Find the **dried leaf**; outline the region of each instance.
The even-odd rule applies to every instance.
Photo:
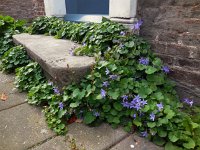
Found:
[[[78,123],[82,123],[83,121],[83,119],[78,119],[74,122]]]
[[[0,99],[0,100],[5,101],[9,98],[8,97],[5,93],[2,93]]]

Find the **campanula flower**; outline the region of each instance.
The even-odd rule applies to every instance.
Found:
[[[101,89],[101,94],[102,98],[105,98],[106,96],[106,91],[103,89]]]
[[[148,65],[149,63],[149,59],[147,58],[142,57],[139,59],[139,63],[143,65]]]
[[[62,110],[64,106],[62,102],[60,102],[59,105],[60,110]]]
[[[155,115],[156,114],[152,113],[150,115],[150,120],[154,121],[155,119]]]
[[[125,36],[126,34],[123,30],[122,32],[121,30],[120,35]]]
[[[60,92],[58,88],[56,87],[54,87],[53,90],[55,94],[60,95]]]
[[[109,78],[113,80],[115,80],[119,77],[116,75],[110,75]]]
[[[126,95],[125,95],[121,96],[121,97],[123,101],[128,100],[128,96]]]
[[[132,116],[135,120],[137,116],[138,115],[134,114]]]
[[[106,68],[106,72],[105,70],[106,75],[110,74],[110,72],[108,68]]]
[[[163,66],[161,70],[165,73],[168,74],[170,71],[169,67],[167,66]]]
[[[147,131],[143,131],[145,132],[141,132],[141,136],[143,137],[147,137],[148,135]]]
[[[100,115],[100,113],[95,111],[93,114],[94,116],[99,117]]]
[[[143,23],[143,22],[144,21],[140,20],[134,24],[131,29],[134,30],[139,30],[141,26]]]
[[[192,102],[194,101],[187,98],[182,99],[185,101],[183,102],[191,106],[192,107],[194,102]]]
[[[159,104],[157,104],[158,109],[160,112],[163,108],[163,104],[161,103]]]
[[[108,87],[109,86],[109,82],[108,81],[104,81],[106,82],[103,82],[103,87]]]

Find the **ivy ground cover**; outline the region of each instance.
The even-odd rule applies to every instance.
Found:
[[[180,101],[174,89],[175,85],[173,81],[169,80],[167,76],[170,72],[169,68],[163,64],[161,60],[152,52],[149,44],[139,36],[133,34],[132,30],[138,30],[142,24],[142,20],[132,26],[132,29],[128,29],[122,25],[105,19],[100,24],[88,23],[79,23],[65,22],[55,18],[41,17],[35,20],[27,30],[30,34],[43,34],[55,36],[57,38],[69,39],[75,42],[82,44],[82,47],[77,49],[71,49],[70,55],[81,55],[94,56],[96,60],[96,65],[94,65],[90,73],[78,83],[72,83],[61,90],[57,88],[55,84],[44,77],[41,69],[38,64],[27,59],[27,57],[22,47],[15,47],[4,53],[2,60],[2,68],[9,71],[16,69],[16,84],[19,89],[23,91],[28,91],[28,102],[31,104],[44,106],[44,110],[47,122],[50,128],[59,134],[64,134],[67,130],[66,125],[77,119],[81,119],[86,124],[93,126],[97,126],[103,122],[107,122],[113,127],[123,126],[127,132],[137,131],[142,136],[151,140],[157,145],[164,146],[166,150],[193,149],[199,149],[200,145],[200,112],[198,107],[193,106],[193,101],[187,98]],[[8,67],[10,61],[13,67]],[[20,57],[11,57],[14,55],[19,56],[20,53]],[[17,63],[15,61],[24,63]]]

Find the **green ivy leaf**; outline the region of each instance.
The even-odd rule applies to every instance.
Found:
[[[142,123],[140,121],[136,120],[134,120],[133,123],[135,125],[138,127],[141,127],[142,125]]]
[[[200,126],[199,124],[192,122],[191,124],[193,129],[199,128]]]
[[[151,66],[148,66],[146,70],[144,71],[148,74],[152,74],[156,72],[157,70],[157,69]]]
[[[168,142],[165,146],[165,150],[183,150],[183,149],[179,147],[174,145],[170,142]]]
[[[101,93],[100,95],[99,93],[96,97],[97,101],[98,100],[102,99]]]
[[[113,106],[114,106],[114,107],[117,111],[121,111],[123,108],[122,104],[118,102],[115,102]]]
[[[143,86],[139,88],[138,93],[142,98],[145,98],[154,91],[150,90],[152,89],[148,87],[143,87]]]
[[[154,128],[156,125],[156,123],[154,122],[148,122],[147,125],[149,128]]]
[[[161,92],[157,92],[152,95],[153,97],[154,98],[158,100],[163,100],[164,98],[163,94]]]
[[[92,112],[87,112],[85,116],[84,117],[83,123],[84,122],[86,124],[91,124],[96,118],[93,114]]]
[[[194,149],[196,144],[195,143],[193,139],[188,137],[187,140],[188,142],[183,144],[184,147],[188,149]]]
[[[114,109],[111,109],[110,113],[114,116],[115,116],[119,113]]]
[[[112,122],[118,124],[120,123],[120,119],[118,117],[114,117]]]
[[[71,108],[75,108],[79,106],[80,103],[78,102],[74,102],[76,103],[71,103],[70,106]]]
[[[59,118],[61,118],[65,115],[67,111],[62,109],[63,110],[59,110],[58,115]]]
[[[156,66],[160,67],[162,64],[162,62],[160,58],[155,58],[152,63],[153,63],[154,66]]]
[[[165,139],[158,136],[154,136],[153,138],[153,142],[157,145],[162,146],[166,143]]]
[[[145,105],[143,109],[142,108],[143,112],[148,112],[150,108],[150,106],[149,105]]]
[[[179,140],[179,139],[180,138],[176,137],[176,133],[175,132],[170,132],[168,135],[168,139],[169,137],[170,141],[174,143],[175,142]]]
[[[135,42],[131,41],[126,43],[125,42],[125,46],[129,48],[131,48],[135,46]]]
[[[158,131],[158,135],[161,137],[166,137],[167,136],[167,132],[163,130],[159,129]]]
[[[113,99],[115,100],[116,99],[119,97],[119,91],[117,90],[113,91],[108,91],[108,95]]]
[[[103,105],[103,108],[104,112],[109,112],[111,108],[111,106],[109,105]]]
[[[162,85],[163,84],[165,80],[164,81],[164,76],[161,74],[149,74],[151,75],[147,75],[147,80],[154,83],[154,84],[158,85]]]
[[[60,124],[57,126],[61,129],[64,129],[65,128],[65,124]]]

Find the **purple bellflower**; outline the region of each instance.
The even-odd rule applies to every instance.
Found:
[[[105,70],[106,75],[110,74],[110,72],[108,68],[106,68],[106,72]]]
[[[120,34],[121,36],[125,36],[127,34],[123,31],[121,31]]]
[[[145,132],[141,132],[141,136],[143,137],[147,137],[148,135],[147,131],[143,131]]]
[[[132,28],[132,30],[139,30],[141,26],[143,23],[143,21],[142,20],[138,20],[140,21],[136,22]]]
[[[126,95],[125,95],[121,96],[121,97],[123,101],[128,100],[128,96]]]
[[[62,110],[64,106],[62,102],[60,102],[59,105],[60,110]]]
[[[109,86],[109,82],[108,81],[104,81],[106,82],[103,82],[103,87],[108,87]]]
[[[149,63],[149,59],[147,58],[142,57],[139,59],[139,63],[143,65],[148,65]]]
[[[100,113],[95,111],[93,114],[94,116],[99,117],[100,115]]]
[[[54,87],[53,90],[55,94],[60,95],[60,92],[58,88],[56,87]]]
[[[150,120],[154,121],[155,119],[155,115],[156,114],[152,113],[150,115]]]
[[[113,80],[115,80],[119,77],[116,75],[110,75],[109,78]]]
[[[106,96],[106,91],[103,89],[101,89],[101,94],[102,98],[105,98]]]
[[[167,66],[163,66],[161,70],[165,73],[168,74],[170,71],[169,67]]]
[[[163,108],[163,104],[161,103],[159,104],[157,104],[158,109],[160,112]]]
[[[194,100],[187,99],[189,98],[184,98],[183,101],[185,103],[189,105],[190,105],[191,108],[194,102],[192,101]]]

